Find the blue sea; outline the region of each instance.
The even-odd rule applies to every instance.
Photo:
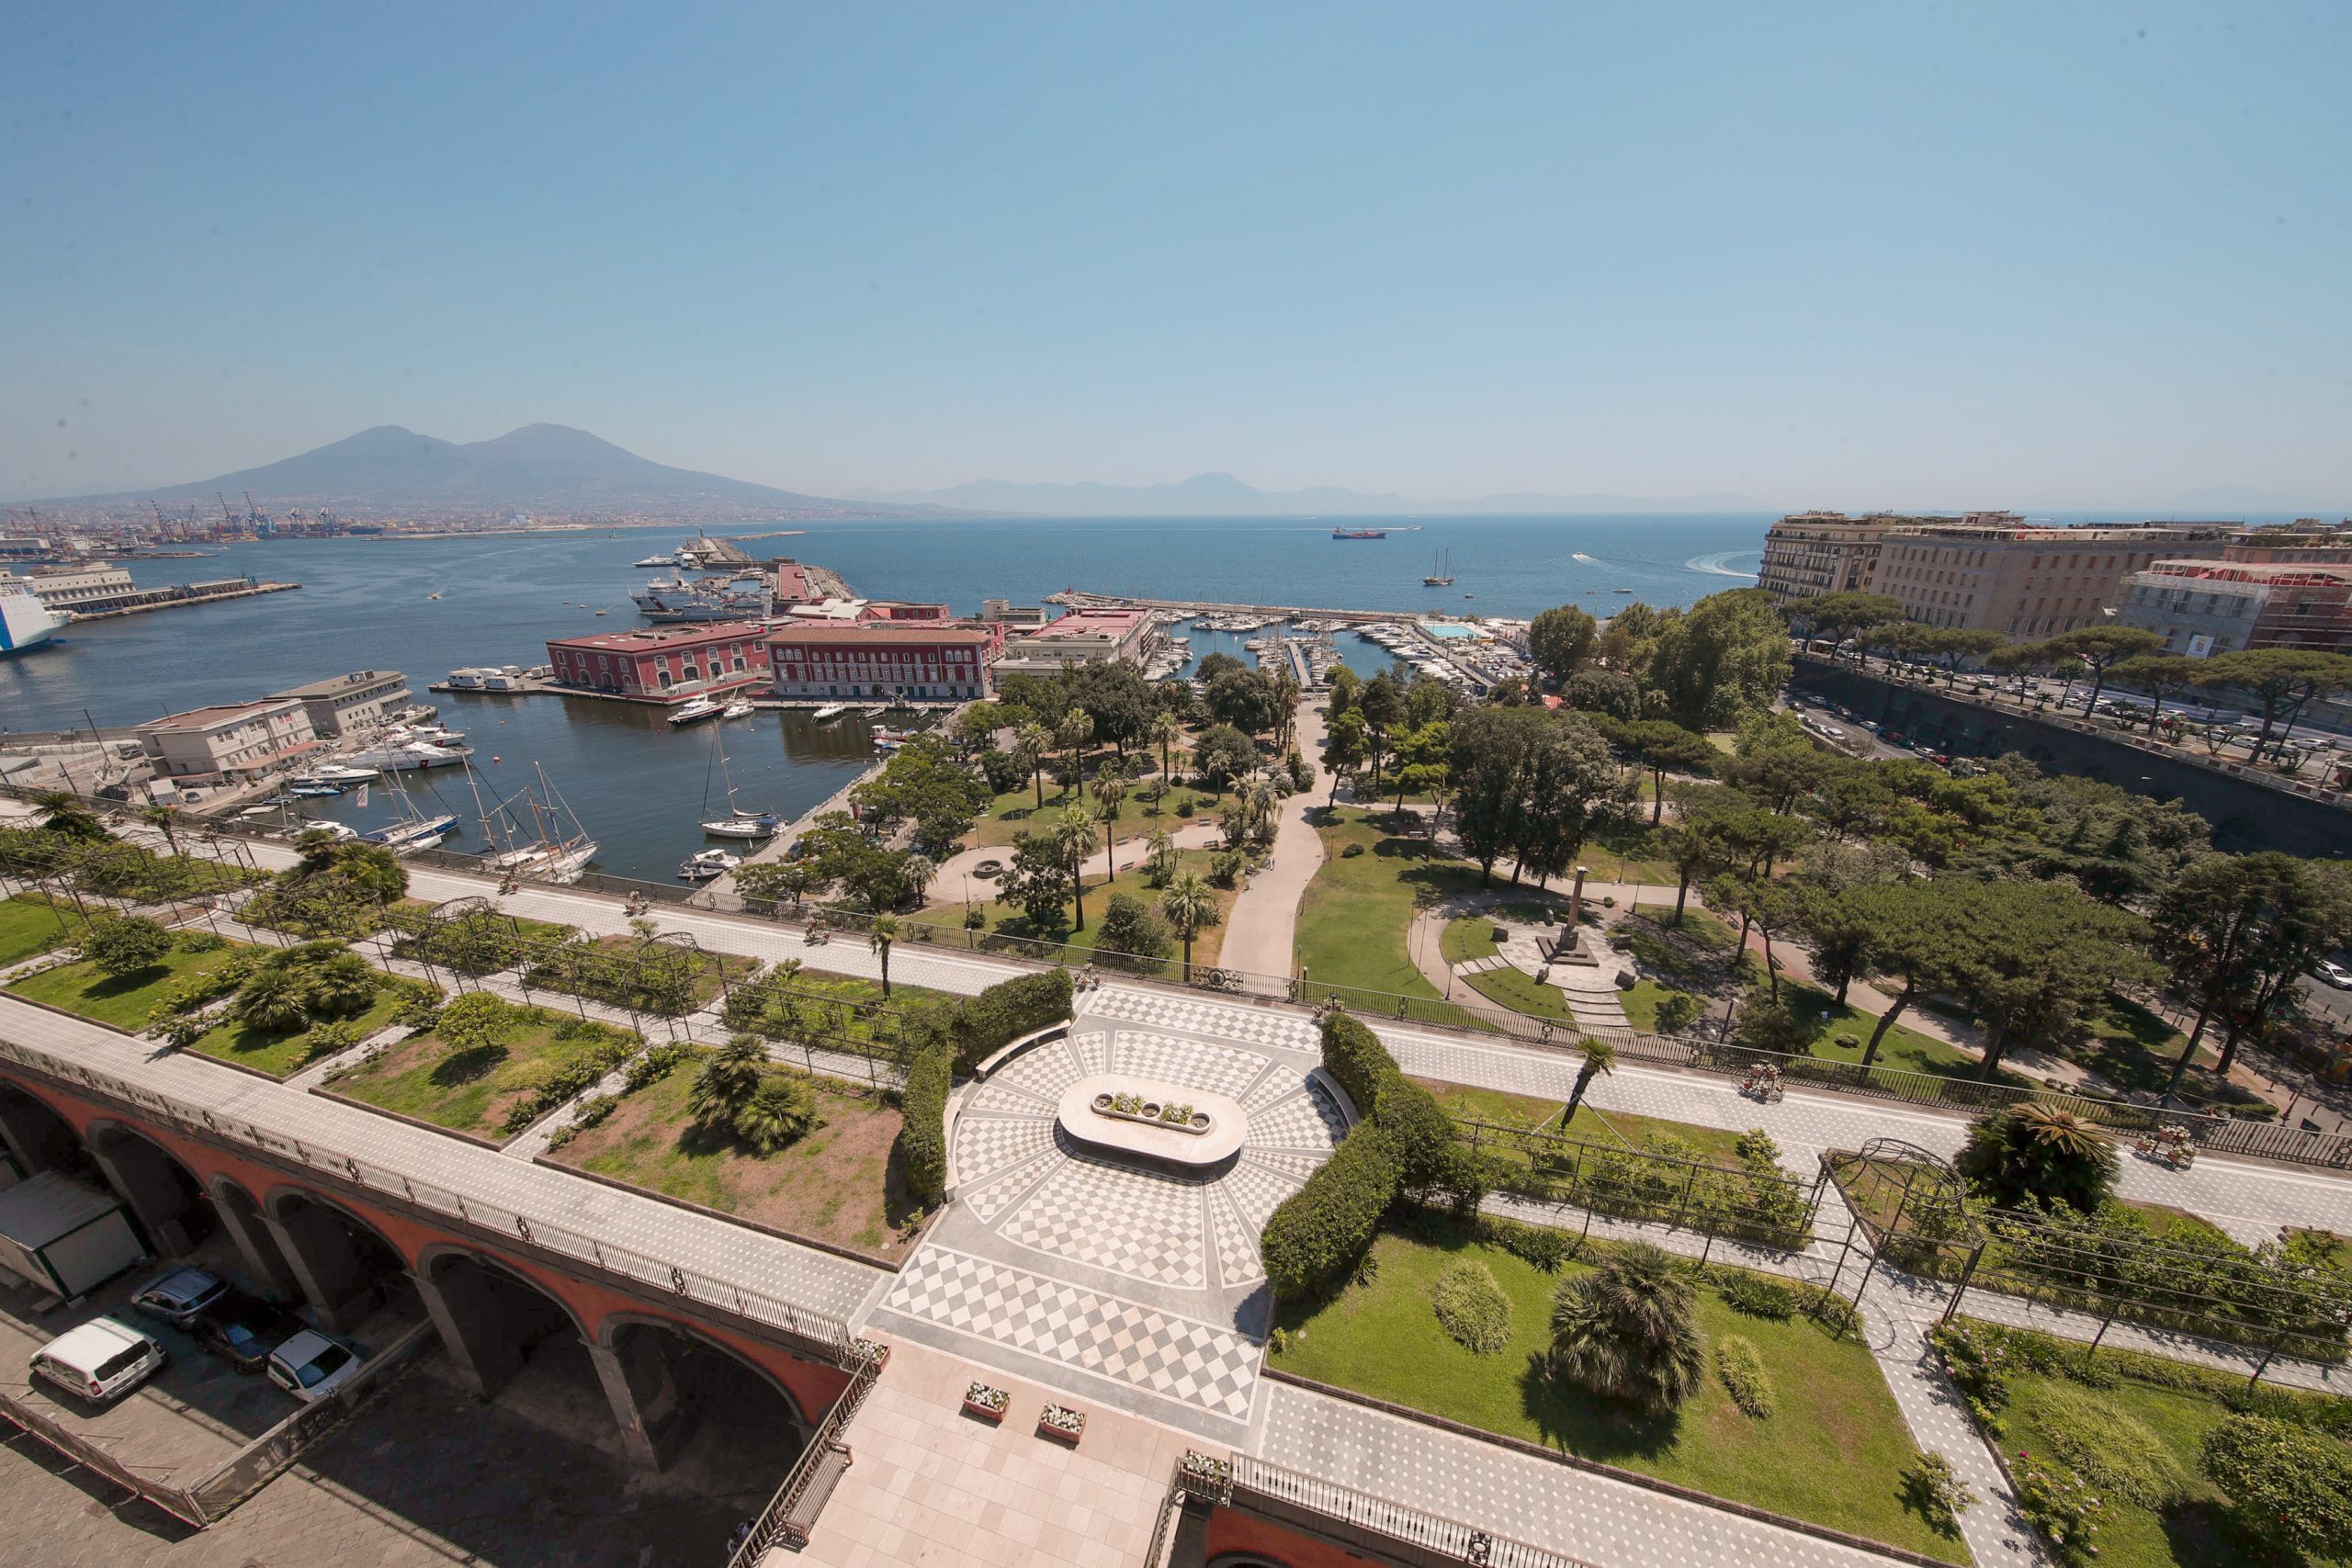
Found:
[[[1329,524],[1296,519],[968,520],[807,523],[802,534],[746,542],[756,556],[788,556],[831,567],[862,595],[944,603],[967,614],[992,596],[1027,604],[1065,587],[1165,598],[1419,613],[1523,616],[1566,603],[1604,616],[1632,598],[1668,606],[1752,582],[1770,514],[1419,518],[1393,521],[1385,540],[1334,541]],[[166,712],[245,698],[348,670],[400,669],[418,693],[458,665],[542,663],[547,637],[640,625],[627,594],[652,573],[630,563],[673,547],[681,532],[636,528],[610,533],[415,540],[352,538],[231,545],[200,558],[132,562],[141,586],[243,574],[302,583],[301,591],[68,626],[45,649],[0,660],[0,731],[128,726]],[[515,789],[531,762],[542,762],[602,848],[596,869],[615,874],[669,881],[681,859],[705,842],[696,826],[704,800],[723,797],[710,727],[674,733],[656,713],[594,700],[447,694],[431,698],[475,744],[486,790]],[[726,766],[743,801],[794,816],[826,797],[871,760],[860,723],[812,727],[803,716],[765,714],[725,727]],[[364,811],[349,796],[311,803],[363,827],[388,817],[379,790]],[[437,769],[429,782],[450,809],[470,813],[465,781]],[[1374,645],[1341,638],[1342,655],[1368,674],[1386,660]],[[1194,633],[1193,652],[1239,651],[1240,637]],[[1450,557],[1451,589],[1421,585],[1441,552]],[[481,849],[479,832],[449,848]]]

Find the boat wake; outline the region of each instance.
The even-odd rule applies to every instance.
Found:
[[[1751,556],[1755,552],[1745,550],[1736,550],[1691,558],[1684,563],[1685,570],[1708,574],[1754,581],[1758,575],[1755,570],[1734,570],[1726,564]]]

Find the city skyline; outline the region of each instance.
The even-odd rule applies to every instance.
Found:
[[[707,13],[660,34],[552,9],[379,19],[228,10],[117,28],[72,8],[19,7],[4,26],[23,73],[5,158],[19,219],[0,315],[14,372],[0,382],[0,493],[19,500],[152,488],[269,462],[385,423],[471,442],[539,421],[584,428],[662,462],[825,497],[1012,482],[1148,486],[1224,472],[1274,492],[1326,485],[1429,505],[1504,494],[1736,498],[1781,506],[2333,512],[2352,499],[2352,317],[2335,283],[2350,226],[2333,155],[2352,127],[2326,73],[2352,39],[2344,16],[2111,7],[1929,17],[1830,6],[1780,19],[1714,7],[1677,19],[1550,12],[1196,14],[1185,24],[1052,9],[924,20]]]

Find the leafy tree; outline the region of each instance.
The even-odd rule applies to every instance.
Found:
[[[1864,1066],[1873,1063],[1890,1029],[1919,996],[1952,989],[1967,960],[1960,934],[1989,929],[1997,897],[1987,885],[1958,877],[1852,889],[1845,896],[1853,914],[1870,930],[1860,962],[1863,970],[1899,982],[1866,1045],[1861,1060]]]
[[[1895,795],[1873,765],[1835,762],[1797,807],[1808,818],[1841,842],[1850,839],[1868,840],[1883,829],[1893,812]]]
[[[2113,1145],[2070,1111],[2035,1101],[1981,1115],[1973,1121],[1954,1168],[1975,1193],[2003,1209],[2063,1203],[2084,1214],[2095,1213],[2109,1196],[2120,1173],[2120,1160]]]
[[[1740,1012],[1736,1040],[1740,1046],[1748,1050],[1794,1056],[1808,1055],[1813,1036],[1811,1029],[1781,999],[1769,997],[1749,1005]]]
[[[1170,943],[1170,929],[1143,900],[1123,892],[1113,893],[1098,927],[1094,945],[1097,952],[1154,961],[1165,956]]]
[[[756,1088],[736,1107],[730,1119],[735,1134],[754,1152],[763,1156],[773,1154],[818,1126],[814,1097],[808,1083],[784,1072],[761,1075]]]
[[[1444,720],[1433,720],[1397,737],[1393,761],[1396,763],[1390,782],[1396,786],[1396,813],[1401,818],[1407,794],[1433,791],[1442,786],[1448,777],[1449,729]]]
[[[1589,721],[1573,714],[1540,714],[1525,753],[1512,843],[1515,857],[1512,879],[1515,885],[1523,870],[1535,872],[1540,885],[1572,867],[1592,830],[1634,819],[1634,781]]]
[[[2009,641],[2002,633],[1984,628],[1920,626],[1912,634],[1909,649],[1944,666],[1948,683],[1955,684],[1959,669],[1970,660],[1985,659]]]
[[[1250,667],[1234,655],[1216,650],[1203,658],[1195,668],[1194,678],[1204,686],[1213,682],[1220,675],[1230,671],[1247,671]]]
[[[1669,771],[1709,774],[1722,759],[1723,753],[1704,736],[1668,720],[1648,720],[1601,728],[1611,743],[1649,773],[1653,793],[1652,827],[1660,824],[1666,799],[1666,780]]]
[[[1960,933],[1964,963],[1957,977],[1959,990],[1985,1021],[1982,1077],[1994,1079],[2004,1050],[2012,1043],[2040,1043],[2073,1034],[2112,989],[2152,977],[2154,970],[2138,950],[2146,930],[2137,918],[2098,903],[2073,887],[2057,884],[1982,885],[1997,890],[1982,911],[1991,918]]]
[[[451,999],[441,1008],[431,1029],[446,1049],[445,1059],[490,1049],[501,1043],[514,1025],[518,1010],[492,993],[476,990]]]
[[[1838,760],[1819,750],[1795,719],[1785,714],[1756,714],[1742,725],[1732,757],[1721,759],[1715,769],[1725,781],[1783,816],[1792,812],[1799,802],[1819,788],[1839,767]]]
[[[1634,676],[1618,669],[1600,669],[1589,666],[1574,671],[1562,684],[1561,696],[1566,705],[1577,710],[1604,715],[1623,722],[1631,722],[1641,717],[1643,704],[1641,688]]]
[[[1791,889],[1795,898],[1793,929],[1811,947],[1815,975],[1834,987],[1834,1000],[1838,1007],[1847,1005],[1851,981],[1861,972],[1871,950],[1873,932],[1868,912],[1848,889],[1820,886],[1808,878]]]
[[[1405,716],[1402,694],[1388,671],[1381,671],[1363,686],[1357,706],[1363,718],[1373,773],[1373,793],[1376,797],[1380,793],[1380,780],[1392,730]]]
[[[1573,605],[1564,605],[1537,614],[1530,625],[1528,640],[1531,658],[1538,669],[1555,682],[1563,681],[1592,657],[1598,636],[1598,624],[1589,614]]]
[[[2086,712],[2095,710],[2111,668],[2155,652],[2165,645],[2164,634],[2143,628],[2109,625],[2086,626],[2048,639],[2043,648],[2053,660],[2078,661],[2091,676],[2094,685]]]
[[[807,895],[819,884],[816,869],[804,861],[786,862],[760,862],[743,866],[736,874],[737,890],[744,898],[755,901],[777,901],[788,897],[797,910]]]
[[[143,917],[99,915],[91,918],[76,945],[78,956],[109,976],[122,976],[158,965],[173,948],[173,935],[157,921]]]
[[[765,1048],[754,1035],[738,1032],[727,1043],[705,1061],[688,1091],[687,1108],[696,1122],[707,1127],[733,1127],[739,1113],[760,1090],[767,1060]]]
[[[1598,657],[1609,670],[1637,680],[1645,674],[1657,641],[1669,621],[1679,616],[1680,612],[1662,612],[1637,600],[1622,604],[1603,626],[1598,644]]]
[[[2152,921],[2156,953],[2169,966],[2175,985],[2197,1002],[2195,1023],[2167,1081],[2166,1099],[2176,1092],[2217,1011],[2229,1022],[2230,1041],[2216,1071],[2225,1076],[2242,1027],[2259,1028],[2302,972],[2352,934],[2352,892],[2340,870],[2278,852],[2211,856],[2187,868],[2162,896]]]
[[[1709,906],[1726,915],[1736,913],[1740,917],[1739,950],[1743,952],[1751,927],[1762,935],[1769,995],[1775,1001],[1779,1000],[1778,966],[1773,960],[1772,942],[1775,931],[1785,931],[1799,923],[1802,907],[1798,894],[1784,883],[1767,876],[1741,877],[1728,874],[1717,877],[1707,888]]]
[[[1350,773],[1363,764],[1369,755],[1367,734],[1361,714],[1351,711],[1340,711],[1327,722],[1321,762],[1330,776],[1330,795],[1326,806],[1336,806],[1336,792],[1343,773]]]
[[[1481,867],[1483,885],[1491,885],[1494,863],[1518,839],[1529,757],[1543,728],[1542,709],[1485,707],[1471,710],[1451,728],[1452,768],[1455,787],[1455,829],[1466,852]]]
[[[1813,634],[1833,638],[1833,659],[1846,639],[1867,630],[1902,622],[1904,611],[1900,601],[1889,595],[1847,590],[1801,601],[1786,607],[1792,622],[1808,626]]]
[[[1230,726],[1219,725],[1205,731],[1194,747],[1193,761],[1196,774],[1210,785],[1214,794],[1221,794],[1228,784],[1254,770],[1258,761],[1257,749],[1248,737]]]
[[[1190,976],[1193,942],[1198,931],[1215,923],[1218,915],[1217,900],[1213,890],[1197,873],[1181,871],[1170,879],[1160,899],[1160,909],[1183,944],[1184,974]]]
[[[1715,829],[1715,820],[1724,815],[1748,807],[1744,797],[1726,787],[1713,784],[1672,786],[1679,820],[1661,829],[1657,835],[1659,853],[1678,873],[1678,886],[1674,923],[1681,925],[1689,889],[1693,882],[1730,867],[1730,851],[1725,840]]]
[[[1283,705],[1272,679],[1260,671],[1232,670],[1219,674],[1207,687],[1203,700],[1213,720],[1253,736],[1273,731],[1280,721]]]
[[[1651,1243],[1624,1243],[1604,1257],[1596,1269],[1566,1280],[1555,1293],[1549,1365],[1555,1374],[1596,1394],[1632,1402],[1654,1414],[1662,1414],[1681,1404],[1701,1387],[1707,1371],[1706,1341],[1698,1319],[1696,1293],[1689,1268]]]
[[[2352,689],[2352,657],[2301,649],[2280,648],[2225,653],[2206,660],[2200,685],[2207,688],[2243,691],[2256,699],[2262,724],[2248,760],[2258,760],[2270,742],[2274,728],[2284,721],[2281,738],[2290,733],[2296,718],[2310,702]]]
[[[1567,1128],[1593,1081],[1600,1077],[1612,1075],[1617,1060],[1616,1047],[1609,1042],[1594,1037],[1586,1037],[1579,1042],[1579,1049],[1582,1054],[1570,1098],[1565,1108],[1561,1126],[1564,1131]]]
[[[1069,671],[1068,682],[1073,701],[1088,714],[1095,740],[1109,742],[1124,762],[1129,744],[1147,740],[1155,709],[1155,698],[1149,683],[1133,665],[1115,660],[1081,663]]]
[[[1051,833],[1040,834],[1017,832],[1001,890],[1003,900],[1020,907],[1031,929],[1040,931],[1060,925],[1064,907],[1070,902],[1076,887],[1069,858]]]
[[[2112,681],[2147,692],[2151,702],[2146,732],[2153,737],[2161,719],[2164,702],[2196,688],[2207,661],[2182,656],[2153,653],[2115,662],[2106,672]]]
[[[1668,992],[1658,999],[1655,1013],[1656,1030],[1662,1034],[1678,1034],[1687,1030],[1697,1021],[1702,1010],[1702,1004],[1698,997],[1689,992],[1675,990]]]
[[[1792,668],[1787,631],[1767,593],[1760,589],[1744,589],[1705,597],[1663,626],[1648,660],[1646,682],[1663,694],[1669,714],[1696,728],[1730,728],[1750,714],[1764,709],[1786,684]]]
[[[887,913],[880,913],[874,916],[868,927],[869,949],[877,958],[880,974],[880,985],[883,997],[887,1001],[891,993],[889,964],[892,947],[900,933],[900,926],[896,917]]]

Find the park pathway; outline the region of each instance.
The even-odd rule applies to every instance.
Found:
[[[1219,952],[1222,965],[1250,976],[1286,980],[1295,973],[1295,939],[1301,899],[1325,859],[1312,814],[1321,807],[1324,776],[1317,761],[1325,737],[1321,713],[1303,700],[1296,710],[1297,749],[1314,772],[1306,789],[1283,798],[1279,806],[1279,823],[1269,863],[1253,876],[1235,902]]]

